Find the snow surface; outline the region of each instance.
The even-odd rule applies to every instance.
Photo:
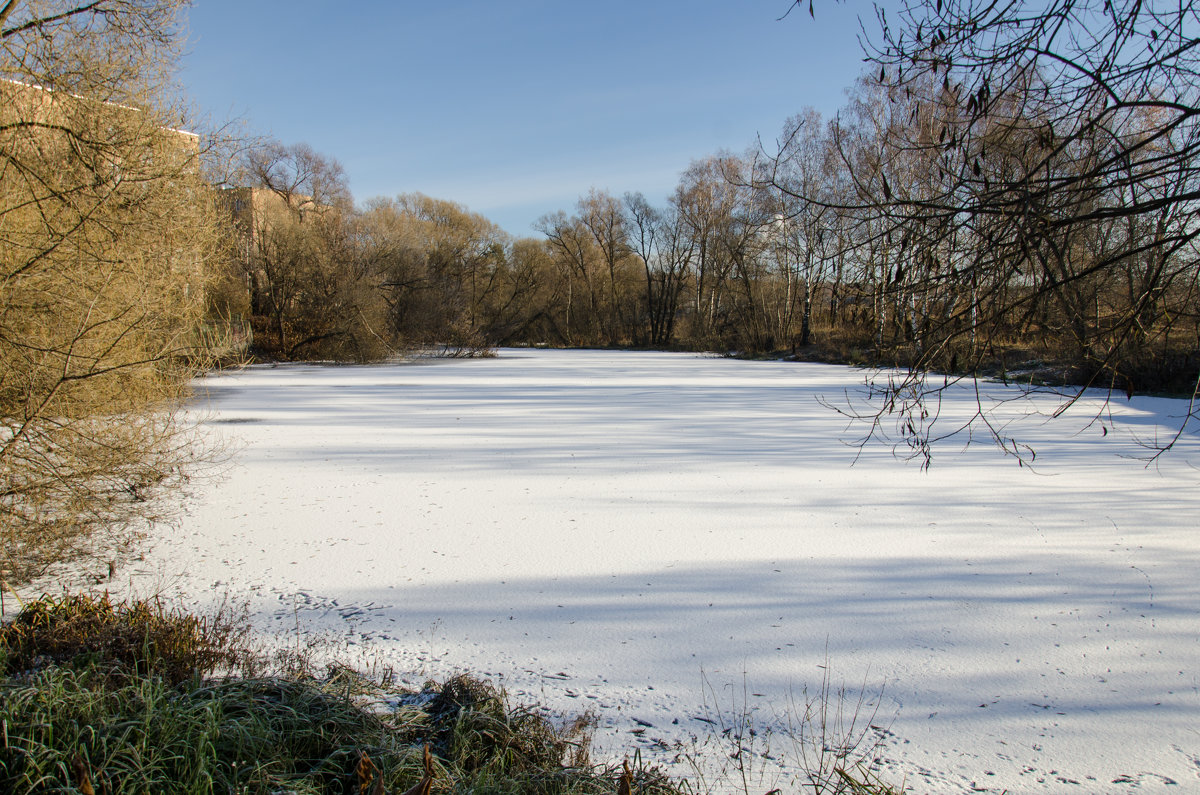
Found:
[[[1145,398],[1115,401],[1106,431],[1093,421],[1101,404],[1088,399],[1054,422],[1034,412],[1059,405],[1048,397],[999,407],[1016,436],[1037,449],[1036,469],[1021,468],[988,443],[939,445],[929,471],[897,458],[886,444],[848,445],[860,432],[817,398],[839,402],[862,392],[864,372],[839,366],[741,361],[685,354],[505,349],[498,358],[363,366],[263,366],[201,379],[197,411],[234,452],[224,476],[199,485],[174,526],[160,528],[145,561],[123,574],[132,590],[169,592],[201,607],[230,596],[249,601],[259,626],[290,644],[315,635],[379,656],[418,683],[462,670],[491,674],[519,701],[538,701],[562,712],[599,711],[601,748],[670,762],[695,743],[715,748],[721,722],[747,712],[765,729],[828,678],[868,693],[864,711],[881,730],[888,779],[920,791],[1103,792],[1200,790],[1200,440],[1192,433],[1154,467],[1129,457],[1146,453],[1135,441],[1174,431],[1183,402]],[[967,416],[975,393],[966,387],[949,392],[942,413]],[[1013,395],[998,384],[986,388],[986,400]]]

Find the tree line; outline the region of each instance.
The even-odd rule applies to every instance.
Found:
[[[270,225],[242,262],[257,344],[271,356],[371,358],[413,344],[467,352],[499,345],[626,346],[788,354],[909,367],[914,374],[1022,373],[1070,384],[1191,394],[1200,368],[1200,273],[1196,253],[1196,91],[1190,7],[1065,1],[1032,11],[1016,0],[999,5],[946,0],[912,6],[898,23],[881,18],[879,41],[868,48],[877,68],[859,80],[834,119],[806,110],[786,121],[778,138],[741,154],[719,153],[693,162],[663,206],[593,188],[570,209],[547,214],[536,223],[537,237],[516,239],[454,202],[414,194],[354,207],[337,163],[302,146],[270,145],[247,161],[248,183],[286,196],[299,190],[321,209]]]

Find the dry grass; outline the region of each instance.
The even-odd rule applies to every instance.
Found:
[[[734,688],[720,694],[706,684],[705,720],[714,728],[710,733],[695,738],[682,756],[692,769],[694,781],[701,792],[766,793],[799,792],[814,795],[898,795],[906,789],[888,784],[879,774],[881,746],[888,732],[880,723],[881,692],[873,692],[863,683],[858,689],[832,685],[827,660],[819,688],[814,692],[802,691],[799,697],[790,697],[785,704],[760,714],[765,707],[754,706],[746,682],[737,693]]]

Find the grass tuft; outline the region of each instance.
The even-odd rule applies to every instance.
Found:
[[[115,603],[106,595],[77,594],[43,598],[25,605],[13,622],[0,626],[0,673],[16,672],[53,665],[97,670],[115,676],[160,677],[173,685],[219,672],[243,671],[253,663],[248,641],[250,628],[242,616],[227,608],[205,617],[165,607],[159,598]]]
[[[421,782],[432,793],[529,793],[533,795],[593,795],[616,792],[620,772],[588,763],[591,720],[583,719],[561,725],[531,708],[511,706],[502,690],[485,681],[462,674],[418,693],[396,691],[335,664],[320,677],[295,672],[267,677],[246,674],[260,664],[246,652],[246,633],[228,612],[207,618],[165,608],[158,600],[114,604],[108,597],[72,596],[33,602],[0,631],[0,793],[78,792],[129,795],[163,792],[202,795],[353,795],[402,793]],[[638,793],[676,795],[682,786],[652,767],[637,766]]]

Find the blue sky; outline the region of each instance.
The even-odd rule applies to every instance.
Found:
[[[306,142],[344,164],[356,200],[415,191],[460,202],[518,236],[533,236],[532,225],[545,212],[570,209],[592,186],[617,194],[639,190],[656,203],[663,203],[690,162],[724,149],[741,152],[757,139],[773,140],[787,117],[810,105],[830,115],[844,103],[844,91],[863,70],[857,13],[873,19],[869,4],[819,2],[815,20],[797,11],[781,21],[788,0],[608,0],[602,4],[566,0],[445,0],[418,3],[407,0],[197,0],[190,12],[188,49],[181,76],[192,101],[215,119],[241,118],[252,132],[272,135],[286,143]]]

